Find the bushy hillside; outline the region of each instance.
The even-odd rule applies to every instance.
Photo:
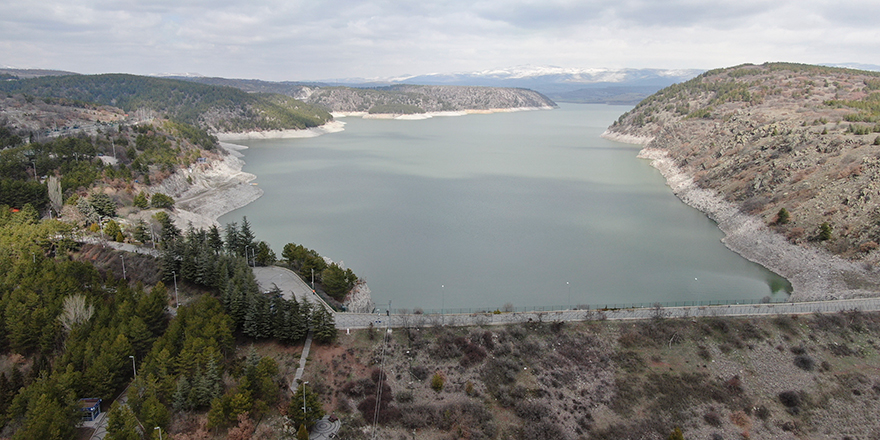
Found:
[[[100,75],[83,75],[49,76],[0,82],[0,91],[10,94],[19,94],[40,98],[62,98],[83,104],[94,103],[118,107],[128,112],[139,110],[150,110],[162,113],[168,118],[198,126],[216,132],[279,129],[302,129],[323,124],[332,119],[327,112],[317,107],[280,95],[249,94],[236,88],[207,85],[175,80],[122,74],[104,74]]]
[[[879,433],[875,415],[880,408],[880,376],[876,370],[880,316],[874,313],[851,312],[810,316],[782,316],[763,318],[718,318],[664,319],[660,309],[654,319],[635,322],[603,321],[603,313],[597,310],[586,323],[526,322],[517,325],[464,328],[445,327],[427,317],[386,335],[384,328],[341,334],[336,345],[312,349],[304,378],[320,393],[325,406],[343,420],[341,439],[370,439],[374,425],[378,424],[378,438],[449,439],[668,439],[679,428],[687,439],[722,439],[873,438]]]
[[[667,151],[680,167],[693,177],[701,187],[714,189],[745,212],[761,216],[766,222],[793,242],[813,244],[850,258],[866,258],[874,263],[880,235],[880,133],[880,73],[837,68],[781,63],[746,65],[710,71],[686,82],[668,87],[641,102],[609,128],[609,136],[634,136],[650,142],[649,146]]]
[[[521,88],[499,87],[479,87],[452,85],[418,85],[400,84],[388,86],[362,87],[331,86],[324,84],[313,84],[290,82],[273,82],[254,80],[196,77],[179,78],[179,79],[204,84],[230,86],[249,92],[265,92],[283,94],[310,103],[315,104],[334,112],[367,112],[373,114],[416,114],[428,112],[482,110],[517,108],[548,108],[557,106],[552,100],[535,91]]]
[[[434,86],[396,85],[394,86],[367,89],[344,87],[322,87],[310,91],[306,100],[338,112],[359,112],[404,114],[449,111],[482,110],[517,108],[551,108],[557,106],[550,99],[534,91],[522,89],[457,86]]]

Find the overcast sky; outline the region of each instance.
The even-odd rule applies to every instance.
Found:
[[[140,74],[193,72],[209,76],[274,80],[313,80],[352,77],[381,78],[409,74],[468,72],[525,65],[570,67],[693,68],[704,69],[770,61],[880,64],[880,1],[755,0],[517,0],[365,0],[247,0],[0,0],[0,66],[23,68],[48,68],[87,73],[122,72]]]

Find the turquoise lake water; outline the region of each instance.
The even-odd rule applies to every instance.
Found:
[[[636,158],[639,147],[600,139],[603,130],[631,106],[567,105],[554,110],[434,118],[423,120],[368,120],[344,117],[345,131],[306,139],[235,141],[245,146],[245,171],[258,175],[256,182],[266,193],[254,203],[221,217],[220,223],[239,222],[246,215],[258,238],[271,244],[279,258],[285,242],[301,244],[344,264],[368,282],[375,302],[381,306],[392,299],[394,308],[450,309],[469,308],[493,310],[509,303],[516,307],[590,305],[684,301],[785,299],[787,281],[728,250],[720,241],[722,234],[708,217],[678,200],[648,161]]]

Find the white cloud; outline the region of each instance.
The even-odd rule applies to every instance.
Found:
[[[436,72],[469,71],[528,64],[585,67],[713,68],[742,63],[771,61],[880,63],[879,33],[873,21],[880,11],[876,2],[785,1],[729,0],[711,2],[692,0],[542,0],[344,1],[260,0],[249,2],[229,0],[161,0],[145,2],[133,0],[47,0],[38,5],[21,2],[0,2],[0,64],[64,69],[88,73],[119,71],[143,74],[164,71],[191,71],[208,75],[285,80],[362,76],[377,77]]]

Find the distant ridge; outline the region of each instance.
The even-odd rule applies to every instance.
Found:
[[[66,71],[46,69],[22,69],[9,67],[0,68],[0,75],[8,75],[22,79],[33,78],[47,76],[55,76],[78,75],[78,73]]]
[[[504,68],[462,73],[439,73],[420,75],[407,75],[382,80],[378,79],[340,79],[321,81],[326,83],[347,85],[357,87],[370,87],[397,84],[480,86],[491,87],[525,88],[539,92],[558,102],[634,104],[665,87],[688,80],[704,71],[696,69],[567,68],[551,66],[520,66],[509,68]]]

